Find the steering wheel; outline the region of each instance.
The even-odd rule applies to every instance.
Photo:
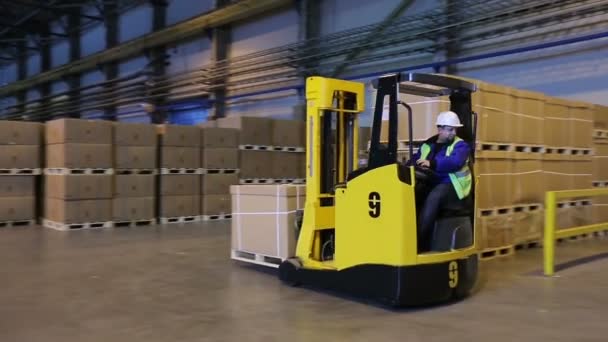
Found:
[[[425,182],[435,178],[439,175],[433,170],[429,168],[425,168],[414,164],[415,176],[418,181]]]

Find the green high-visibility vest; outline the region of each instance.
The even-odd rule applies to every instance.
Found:
[[[449,173],[450,180],[459,198],[462,199],[466,197],[470,194],[472,185],[472,176],[468,164],[468,158],[463,167],[457,172]],[[426,143],[421,146],[421,155],[420,159],[426,159],[431,151],[431,147]],[[449,157],[453,150],[455,145],[460,141],[463,141],[457,136],[452,143],[447,148],[446,152],[446,156]]]

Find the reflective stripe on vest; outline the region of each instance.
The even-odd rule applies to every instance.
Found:
[[[466,197],[470,194],[472,182],[472,178],[470,170],[468,166],[468,157],[465,164],[459,171],[448,174],[450,178],[452,184],[459,198],[462,199]],[[431,147],[425,142],[421,147],[421,155],[420,159],[426,159],[431,151]],[[449,157],[453,151],[455,146],[459,142],[463,140],[458,137],[456,137],[452,143],[447,147],[446,152],[446,157]]]

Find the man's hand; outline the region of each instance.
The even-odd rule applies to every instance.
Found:
[[[430,162],[427,160],[423,159],[419,159],[416,163],[417,165],[421,167],[428,168],[430,167]]]

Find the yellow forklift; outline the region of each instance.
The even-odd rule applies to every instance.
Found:
[[[361,83],[320,77],[309,77],[306,82],[307,115],[306,130],[306,201],[298,238],[295,257],[283,261],[279,267],[279,278],[286,284],[307,286],[340,292],[377,301],[392,306],[414,306],[445,302],[467,296],[476,282],[478,269],[477,246],[474,229],[474,183],[468,203],[461,208],[440,213],[434,228],[430,252],[418,252],[417,227],[416,185],[423,183],[431,177],[429,169],[412,166],[398,160],[398,104],[407,108],[409,125],[409,158],[412,159],[414,146],[411,107],[399,99],[399,94],[404,93],[432,97],[450,95],[451,111],[458,114],[463,127],[458,129],[458,136],[474,147],[476,117],[471,108],[471,93],[477,90],[475,85],[459,79],[433,74],[400,73],[383,76],[371,82],[377,91],[367,166],[358,168],[358,151],[359,114],[364,111],[365,84]],[[380,143],[384,106],[388,104],[388,143]],[[474,163],[473,147],[469,162]]]

